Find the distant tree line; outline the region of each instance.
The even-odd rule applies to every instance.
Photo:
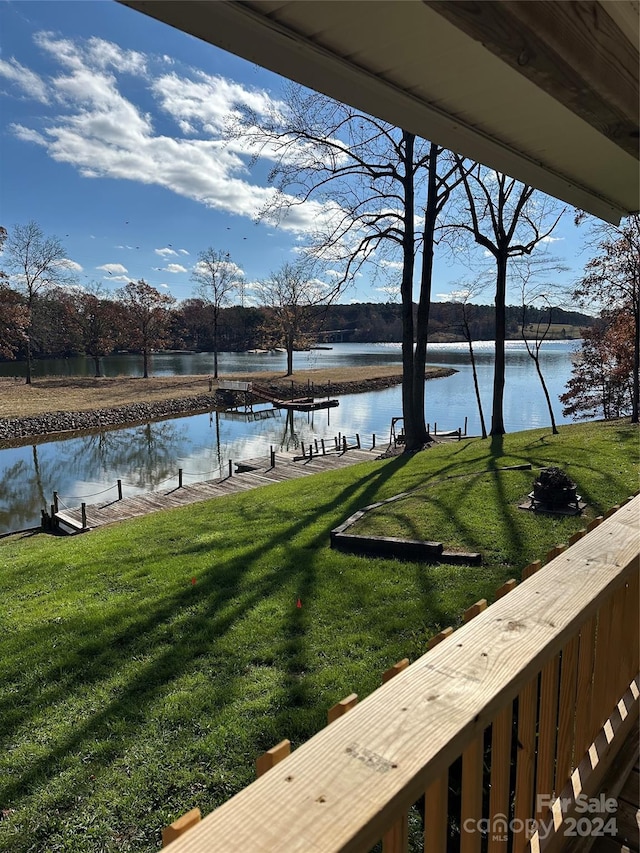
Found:
[[[216,334],[219,351],[243,351],[256,348],[267,348],[284,344],[274,333],[273,309],[266,307],[247,307],[233,306],[218,308],[200,298],[187,299],[174,306],[157,291],[150,314],[133,297],[140,296],[140,287],[127,286],[114,298],[98,291],[90,292],[66,288],[52,288],[32,296],[31,312],[30,349],[34,358],[86,356],[102,357],[118,351],[134,351],[143,353],[145,349],[165,349],[213,352]],[[393,303],[332,304],[319,310],[300,334],[296,344],[301,348],[328,340],[351,342],[397,342],[401,340],[402,327],[401,306]],[[432,303],[428,338],[433,342],[463,340],[461,304],[456,303]],[[493,305],[468,305],[470,332],[474,340],[494,340],[495,325]],[[556,327],[565,326],[565,335],[559,330],[558,337],[571,337],[567,330],[591,326],[594,320],[585,314],[554,308],[553,320]],[[4,346],[0,351],[0,357],[27,360],[27,341],[16,325],[11,348],[9,344],[10,329],[0,326]],[[520,337],[522,308],[507,306],[507,334],[512,340]],[[26,302],[26,297],[5,287],[5,302],[14,308]],[[543,309],[531,308],[527,319],[534,324],[544,313]],[[147,285],[146,296],[153,296],[154,289]],[[151,323],[154,310],[157,318]]]

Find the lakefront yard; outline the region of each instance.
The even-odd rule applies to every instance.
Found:
[[[483,596],[492,601],[496,588],[596,516],[638,490],[638,429],[622,421],[563,426],[555,437],[546,429],[515,433],[496,440],[463,440],[416,454],[377,461],[150,516],[71,538],[35,534],[10,537],[0,542],[2,653],[0,664],[0,849],[8,851],[150,851],[159,849],[161,828],[195,805],[206,814],[253,779],[256,756],[286,737],[294,748],[325,725],[327,709],[352,691],[363,697],[375,689],[384,670],[403,657],[418,658],[433,633],[459,623],[462,611]],[[412,496],[372,515],[367,522],[388,533],[437,540],[483,554],[483,565],[472,568],[349,556],[329,549],[329,531],[363,506],[414,489]],[[583,518],[537,515],[517,509],[531,488],[536,468],[555,464],[569,473],[588,505]],[[532,471],[499,469],[530,463]]]

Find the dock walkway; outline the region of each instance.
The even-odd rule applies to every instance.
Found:
[[[341,468],[376,458],[376,451],[352,448],[345,451],[314,455],[302,458],[288,454],[275,454],[275,463],[272,467],[270,458],[260,457],[235,463],[235,472],[230,476],[184,485],[95,504],[86,504],[82,507],[60,508],[53,516],[54,521],[75,532],[86,531],[108,524],[146,515],[156,511],[175,508],[240,492],[283,481]]]

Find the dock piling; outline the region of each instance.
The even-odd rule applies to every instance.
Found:
[[[81,509],[82,527],[84,530],[87,526],[86,505],[87,504],[83,502],[81,505]]]
[[[52,506],[55,513],[59,512],[58,511],[59,506],[58,501],[58,493],[57,491],[53,491],[53,504]]]
[[[178,474],[178,488],[182,488],[183,486],[183,469],[179,467]]]
[[[122,483],[121,479],[117,479],[118,496],[118,500],[122,500],[123,496],[122,487]]]

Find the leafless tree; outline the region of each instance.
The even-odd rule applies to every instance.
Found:
[[[198,260],[191,274],[191,279],[197,283],[200,296],[212,308],[213,324],[214,364],[214,377],[218,378],[218,326],[220,311],[224,306],[229,304],[233,293],[241,293],[243,275],[242,271],[231,259],[229,253],[210,247],[198,254]]]
[[[287,355],[287,375],[293,374],[293,353],[295,348],[305,348],[311,343],[310,335],[317,326],[322,312],[332,296],[333,288],[309,276],[308,267],[303,261],[296,264],[285,263],[276,271],[255,286],[258,299],[267,312],[263,333],[270,345],[285,347]]]
[[[555,201],[510,177],[478,164],[469,165],[468,161],[456,155],[464,190],[465,208],[463,214],[451,227],[468,234],[493,257],[496,265],[496,284],[495,307],[496,324],[495,339],[495,360],[493,389],[491,435],[496,436],[505,434],[503,410],[505,371],[506,305],[507,282],[509,262],[514,258],[531,254],[555,228],[564,212],[564,208],[559,212]]]
[[[318,94],[292,86],[286,98],[286,106],[266,121],[247,114],[239,131],[257,151],[275,161],[270,177],[279,191],[261,214],[288,227],[301,215],[300,206],[313,211],[315,224],[307,251],[313,256],[329,260],[342,270],[336,281],[336,290],[345,286],[367,261],[381,270],[398,270],[403,327],[402,344],[403,370],[402,400],[407,451],[418,449],[428,438],[425,420],[425,378],[426,348],[436,223],[453,189],[462,180],[456,166],[438,146]],[[416,256],[421,254],[416,319],[414,323],[414,281],[416,277]]]

